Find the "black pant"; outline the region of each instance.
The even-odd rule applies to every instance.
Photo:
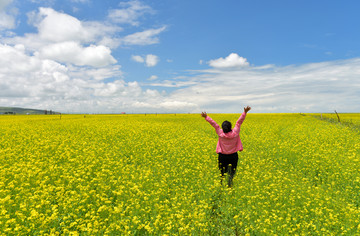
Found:
[[[236,172],[236,169],[238,161],[238,154],[236,151],[235,153],[229,154],[225,154],[219,153],[218,162],[222,177],[223,177],[225,173],[228,173],[229,175],[229,180],[228,185],[231,186],[232,184],[232,180]],[[231,166],[231,167],[229,166],[230,164]]]

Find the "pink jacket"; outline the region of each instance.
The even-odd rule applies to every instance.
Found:
[[[240,132],[240,127],[244,120],[245,120],[246,114],[247,113],[243,112],[237,121],[234,128],[230,132],[226,133],[223,132],[223,131],[217,123],[208,116],[205,118],[215,129],[219,137],[216,149],[216,153],[229,154],[235,153],[235,152],[244,150],[242,145],[239,134]]]

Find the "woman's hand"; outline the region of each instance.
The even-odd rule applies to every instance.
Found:
[[[246,113],[251,110],[251,107],[247,106],[248,107],[244,107],[244,112]]]
[[[207,113],[206,112],[202,112],[201,115],[202,117],[206,118],[207,117]]]

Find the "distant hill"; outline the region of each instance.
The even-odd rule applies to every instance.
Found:
[[[49,113],[55,114],[59,114],[59,112],[49,111],[51,110],[44,111],[46,110],[32,109],[27,108],[9,107],[0,107],[0,114],[33,114],[31,115],[40,114],[51,114]]]

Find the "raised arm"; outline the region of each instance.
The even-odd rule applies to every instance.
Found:
[[[206,112],[202,112],[201,115],[201,116],[205,118],[205,120],[211,124],[215,129],[218,134],[220,134],[221,130],[220,126],[213,120],[211,120],[213,119],[209,117]]]
[[[240,127],[243,122],[245,119],[247,112],[251,110],[251,107],[247,106],[248,107],[244,107],[244,111],[239,118],[236,123],[234,128],[234,132],[239,133],[240,131]]]

